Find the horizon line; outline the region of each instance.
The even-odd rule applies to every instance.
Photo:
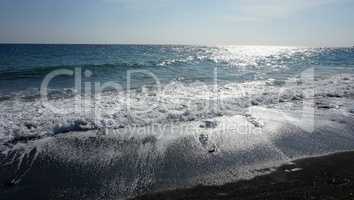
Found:
[[[78,43],[56,42],[0,42],[0,45],[103,45],[134,45],[138,46],[143,45],[158,46],[204,46],[208,47],[208,46],[212,47],[219,46],[241,46],[268,47],[266,46],[273,47],[288,47],[309,48],[354,48],[354,44],[353,46],[349,45],[348,46],[338,45],[315,45],[311,46],[305,45],[291,45],[269,44],[198,44],[184,43],[186,44],[180,43],[128,43],[120,42],[122,43],[116,43],[112,42],[112,43],[101,42],[89,43],[91,42],[85,43]]]

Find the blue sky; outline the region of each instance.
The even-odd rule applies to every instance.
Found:
[[[348,0],[0,0],[0,42],[63,43],[120,43],[165,44],[246,45],[283,45],[306,46],[349,46],[354,45],[354,0]]]

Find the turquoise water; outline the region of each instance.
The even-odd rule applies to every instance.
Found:
[[[89,70],[94,74],[88,81],[104,82],[113,81],[120,84],[126,88],[126,78],[128,70],[147,70],[155,74],[161,83],[167,83],[176,79],[188,82],[201,81],[208,84],[214,80],[216,68],[218,74],[217,78],[220,83],[227,82],[254,80],[261,80],[270,78],[283,79],[300,72],[307,68],[314,67],[320,72],[325,71],[329,72],[350,71],[354,70],[354,50],[350,48],[312,48],[245,46],[221,46],[217,47],[199,46],[121,45],[60,45],[0,44],[0,93],[5,94],[14,93],[39,88],[41,82],[48,73],[58,69],[74,69],[78,67]],[[51,84],[52,88],[69,88],[73,86],[73,77],[59,76]],[[148,84],[155,84],[150,77],[138,76],[132,85],[136,87]]]

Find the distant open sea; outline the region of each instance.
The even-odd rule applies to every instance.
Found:
[[[219,184],[252,177],[262,174],[261,168],[277,166],[282,163],[298,158],[354,149],[354,48],[322,48],[263,46],[194,46],[172,45],[63,45],[31,44],[0,44],[0,199],[121,199],[151,192],[182,187],[189,187],[201,184]],[[48,86],[43,94],[43,85]]]
[[[0,93],[5,94],[39,88],[41,82],[46,74],[57,69],[73,69],[77,67],[92,70],[95,81],[114,81],[125,86],[127,70],[145,69],[155,74],[162,83],[167,83],[179,77],[186,81],[193,81],[212,82],[214,77],[213,69],[218,68],[218,80],[223,83],[233,81],[262,80],[270,78],[284,79],[310,67],[314,67],[319,71],[335,72],[352,71],[354,66],[354,50],[350,48],[307,48],[285,47],[249,46],[218,46],[214,47],[202,46],[145,45],[53,45],[19,44],[0,44]],[[57,78],[53,84],[54,88],[72,87],[73,77],[62,76]],[[133,81],[139,86],[151,82],[151,76]]]

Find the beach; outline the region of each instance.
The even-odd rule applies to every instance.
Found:
[[[178,0],[34,0],[0,0],[0,200],[205,200],[354,200],[354,0],[208,0],[200,1]]]
[[[317,157],[301,159],[293,161],[292,164],[287,164],[275,169],[269,169],[269,174],[260,176],[249,180],[245,180],[220,186],[199,186],[188,189],[182,189],[169,191],[146,195],[135,198],[143,200],[154,199],[219,199],[247,199],[251,200],[262,199],[322,199],[354,199],[354,152],[345,152]]]
[[[327,155],[296,160],[288,164],[273,168],[259,169],[267,174],[247,180],[241,180],[236,182],[218,186],[205,186],[201,185],[190,188],[171,190],[156,193],[146,194],[132,199],[322,199],[352,199],[354,194],[354,152],[344,152]],[[91,179],[89,170],[82,177],[74,174],[75,169],[58,165],[45,166],[43,162],[40,168],[39,164],[25,182],[30,187],[16,187],[10,184],[6,178],[11,170],[2,168],[0,172],[2,197],[4,199],[22,199],[26,198],[33,199],[70,199],[83,197],[84,193],[80,193],[80,188],[85,188],[85,195],[92,195],[100,191],[90,187],[94,186],[95,180]],[[56,196],[55,191],[67,187],[73,190],[66,190],[66,193]],[[106,197],[110,197],[108,193]]]

